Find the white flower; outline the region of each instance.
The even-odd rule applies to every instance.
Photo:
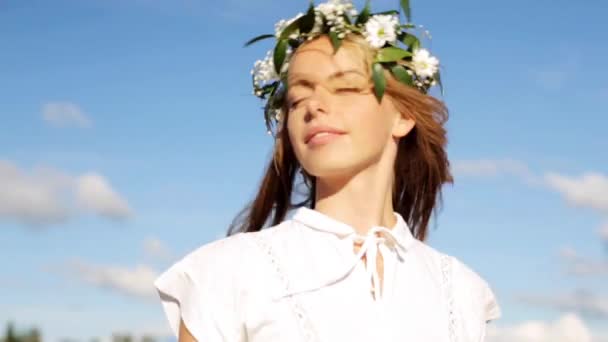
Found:
[[[311,38],[313,37],[311,36],[318,34],[322,32],[323,28],[323,19],[321,15],[320,16],[318,12],[315,12],[315,20],[314,25],[310,33],[312,35],[308,37]]]
[[[276,72],[274,62],[274,58],[273,49],[267,52],[266,57],[262,60],[258,60],[254,63],[254,67],[251,71],[252,76],[253,75],[255,87],[260,88],[266,85],[275,81],[279,80],[279,76]],[[292,51],[291,47],[288,47],[285,59],[281,68],[281,73],[286,72],[288,68],[291,55],[292,55]]]
[[[430,55],[429,51],[425,49],[416,49],[412,58],[412,66],[415,72],[419,77],[424,78],[431,77],[437,72],[438,68],[439,60],[435,57]]]
[[[346,12],[347,13],[351,12],[355,8],[351,0],[330,0],[325,3],[320,4],[316,6],[316,10],[317,10],[327,17],[329,16],[341,14]]]
[[[322,17],[327,18],[327,23],[330,27],[331,31],[340,32],[344,32],[346,23],[343,16],[345,14],[349,14],[356,13],[356,10],[351,0],[329,0],[328,2],[317,5],[315,8],[316,14],[315,21],[320,21],[319,23],[315,23],[315,27],[312,31],[313,33],[320,32],[322,28]]]
[[[365,33],[366,39],[371,46],[375,48],[382,48],[387,42],[392,43],[396,41],[397,37],[397,26],[399,25],[398,18],[393,15],[374,15],[365,23]]]
[[[282,110],[280,109],[274,109],[274,117],[276,121],[280,121],[282,117]]]
[[[323,31],[323,17],[325,17],[329,26],[336,32],[345,32],[345,27],[346,23],[343,17],[344,14],[350,14],[352,17],[358,13],[351,0],[328,0],[327,2],[319,4],[315,8],[315,18],[314,25],[308,37],[310,39]],[[304,15],[303,13],[299,13],[294,17],[287,20],[283,19],[275,24],[275,36],[279,37],[285,28],[294,21]],[[296,29],[288,38],[296,39],[300,34],[299,30]]]
[[[257,88],[261,88],[266,84],[278,79],[278,75],[276,73],[274,64],[273,59],[273,50],[268,51],[266,57],[262,60],[258,60],[254,63],[254,67],[252,72],[254,79],[254,83]]]
[[[276,23],[275,24],[275,37],[279,37],[285,28],[300,17],[303,16],[303,13],[299,13],[294,17],[292,18],[287,20],[283,19]],[[293,39],[297,38],[298,34],[299,34],[298,30],[296,30],[288,37]]]

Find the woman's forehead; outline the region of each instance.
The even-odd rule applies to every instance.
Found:
[[[361,55],[346,47],[342,47],[334,54],[331,44],[327,47],[321,44],[315,45],[316,41],[301,47],[296,51],[290,63],[288,73],[288,79],[291,81],[295,79],[305,78],[312,79],[323,79],[341,77],[368,77],[368,72],[364,66],[364,62]]]

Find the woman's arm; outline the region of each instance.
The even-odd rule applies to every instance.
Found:
[[[181,321],[180,319],[179,336],[178,342],[198,342],[187,329],[182,319]]]

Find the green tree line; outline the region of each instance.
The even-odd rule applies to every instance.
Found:
[[[4,335],[0,337],[0,342],[42,342],[43,340],[41,332],[38,328],[33,328],[18,330],[15,327],[14,323],[8,322],[6,327]],[[121,333],[112,335],[112,342],[157,342],[156,338],[149,336],[143,336],[139,338],[134,338],[132,335]],[[78,340],[66,337],[60,341],[63,342],[82,342]],[[92,338],[87,342],[100,342],[100,338]]]

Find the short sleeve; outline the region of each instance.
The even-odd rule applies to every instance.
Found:
[[[481,301],[483,306],[483,310],[485,313],[485,318],[486,322],[492,321],[497,319],[501,317],[501,310],[498,304],[498,302],[494,293],[488,284],[484,280],[484,284],[482,286],[482,292]]]
[[[496,297],[490,285],[478,274],[469,267],[454,257],[455,279],[455,285],[458,289],[459,294],[462,298],[464,303],[467,303],[472,306],[469,308],[471,313],[475,313],[483,322],[487,322],[501,318],[501,310]]]
[[[239,259],[237,253],[242,250],[231,240],[219,240],[205,245],[190,253],[167,269],[154,281],[154,285],[159,295],[163,310],[169,322],[169,326],[175,337],[179,337],[180,320],[184,320],[184,325],[197,341],[205,342],[234,341],[243,341],[241,313],[243,308],[238,306],[240,294],[237,285],[238,265],[235,261]]]

